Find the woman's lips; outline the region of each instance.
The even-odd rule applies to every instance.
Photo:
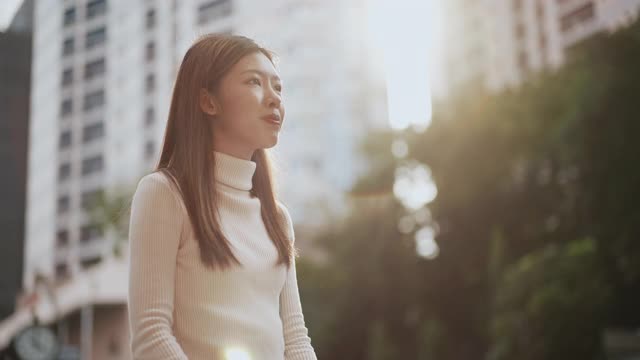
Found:
[[[280,125],[281,123],[281,122],[280,118],[274,115],[270,115],[268,116],[262,117],[262,119],[268,122],[273,124]]]

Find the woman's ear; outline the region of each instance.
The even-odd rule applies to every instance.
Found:
[[[205,89],[200,89],[199,100],[200,107],[203,112],[209,115],[217,115],[218,111],[218,108],[214,99],[212,95]]]

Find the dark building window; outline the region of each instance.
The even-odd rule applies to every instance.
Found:
[[[59,139],[59,148],[62,149],[68,148],[71,144],[72,140],[72,135],[71,130],[66,130],[61,133]]]
[[[96,29],[89,32],[86,35],[85,45],[86,49],[90,49],[101,44],[105,42],[106,38],[106,30],[105,26],[100,28]]]
[[[72,111],[72,100],[70,99],[65,99],[61,104],[61,115],[66,116],[64,115],[69,115]]]
[[[103,235],[102,228],[101,230],[100,226],[96,225],[88,224],[90,225],[85,225],[81,227],[80,236],[80,241],[84,243],[90,242],[92,240],[99,238]]]
[[[232,5],[231,0],[215,0],[211,1],[207,1],[201,4],[198,8],[198,12],[197,17],[199,25],[205,23],[224,17],[230,15],[232,11]]]
[[[71,84],[73,81],[73,69],[69,68],[64,70],[62,76],[62,84],[63,86],[67,86]]]
[[[101,257],[99,256],[94,256],[92,257],[86,258],[81,260],[81,264],[84,269],[85,267],[85,269],[95,265],[101,262]]]
[[[70,206],[70,199],[68,195],[65,195],[58,197],[57,204],[57,209],[59,213],[65,213],[69,210]]]
[[[58,174],[58,178],[61,182],[69,178],[71,174],[71,167],[70,163],[65,163],[59,166]]]
[[[523,41],[523,40],[525,36],[525,27],[521,20],[516,25],[516,36],[519,41]]]
[[[69,235],[68,230],[64,229],[62,230],[58,230],[56,236],[56,242],[58,246],[64,246],[68,245],[69,241]]]
[[[91,19],[92,18],[106,13],[107,8],[106,4],[107,5],[105,0],[92,0],[87,3],[87,18]]]
[[[104,135],[104,126],[102,122],[99,123],[90,125],[84,127],[83,132],[83,142],[86,143],[96,139],[102,138]]]
[[[152,61],[155,57],[155,43],[153,42],[148,42],[146,46],[145,57],[146,61]]]
[[[103,168],[103,159],[102,155],[98,155],[98,156],[91,157],[83,160],[82,165],[82,175],[88,175],[97,172],[101,171]]]
[[[153,107],[149,107],[146,109],[145,118],[145,127],[150,127],[155,121],[155,112]]]
[[[64,40],[63,45],[63,55],[65,56],[73,54],[74,50],[74,38],[68,38]]]
[[[69,276],[69,267],[67,263],[57,263],[55,267],[55,273],[57,278],[63,278]]]
[[[88,111],[95,108],[102,106],[104,104],[105,100],[104,90],[99,90],[88,94],[84,96],[84,103],[83,107],[85,111]]]
[[[152,157],[154,155],[155,149],[155,143],[151,140],[150,140],[146,142],[145,147],[145,156],[148,158]]]
[[[146,14],[146,28],[148,29],[152,29],[154,26],[155,28],[156,18],[156,13],[154,9],[149,9]]]
[[[75,7],[71,7],[71,8],[66,9],[64,13],[64,26],[67,26],[72,24],[75,23],[76,17],[76,11]]]
[[[522,8],[522,0],[514,0],[513,5],[515,11],[520,11]]]
[[[105,73],[106,67],[105,58],[101,58],[86,64],[85,63],[84,74],[85,79],[89,80],[101,75]]]
[[[522,72],[526,72],[528,69],[528,63],[527,54],[523,51],[522,50],[519,54],[518,58],[518,62],[520,69]]]
[[[570,13],[566,15],[561,18],[561,30],[564,32],[571,30],[575,26],[581,23],[586,22],[594,18],[595,14],[594,6],[593,2],[590,2],[580,7]]]
[[[88,211],[92,209],[97,204],[103,193],[103,189],[98,189],[96,190],[90,191],[82,193],[81,198],[81,205],[84,210]]]
[[[155,78],[154,74],[147,74],[145,85],[146,91],[147,93],[152,92],[155,88]]]

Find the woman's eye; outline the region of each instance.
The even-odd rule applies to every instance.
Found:
[[[253,78],[249,80],[249,84],[250,83],[254,82],[259,85],[260,83],[259,79],[255,78]]]

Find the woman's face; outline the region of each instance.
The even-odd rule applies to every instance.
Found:
[[[215,150],[227,153],[241,158],[250,159],[256,149],[270,148],[276,145],[283,121],[285,112],[282,96],[282,84],[277,71],[269,59],[262,52],[257,52],[245,56],[239,60],[221,80],[216,96],[218,106],[210,110],[214,111],[216,116],[213,120],[214,144]]]

